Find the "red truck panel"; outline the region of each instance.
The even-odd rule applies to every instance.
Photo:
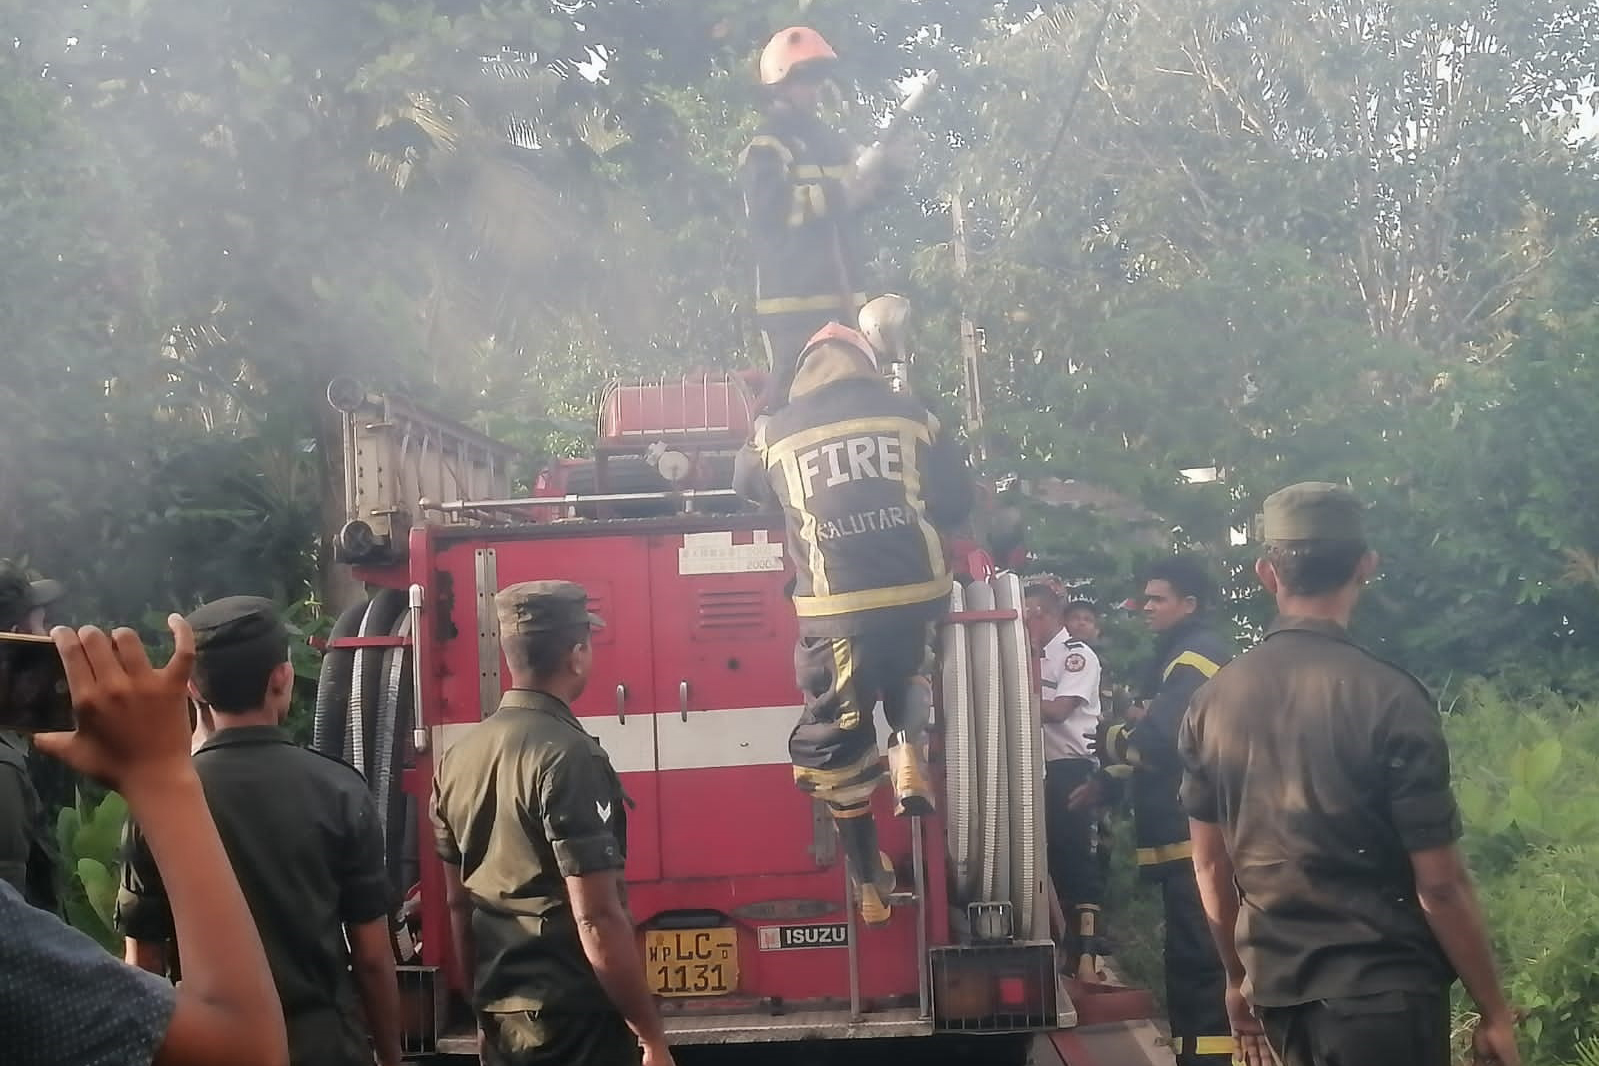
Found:
[[[497,587],[534,579],[566,579],[585,584],[606,627],[596,633],[593,677],[574,710],[606,747],[637,807],[629,812],[629,901],[634,917],[646,930],[685,915],[719,915],[737,929],[740,986],[730,998],[678,1000],[688,1009],[730,1009],[742,1001],[837,1001],[848,996],[847,949],[841,944],[799,947],[778,933],[778,926],[832,926],[847,919],[843,866],[829,854],[819,867],[816,846],[834,850],[830,825],[818,834],[811,801],[794,787],[785,745],[802,703],[792,675],[794,624],[777,528],[758,529],[747,519],[699,518],[548,526],[522,534],[480,531],[473,539],[414,538],[413,579],[425,574],[430,624],[425,638],[423,719],[439,740],[481,718],[475,550],[494,549]],[[915,996],[918,985],[916,907],[906,906],[881,930],[859,928],[861,992],[869,1001]],[[925,822],[930,942],[948,942],[942,822]],[[885,849],[900,867],[907,890],[911,876],[909,822],[893,820],[885,790],[876,804]],[[423,846],[424,920],[431,930],[444,930],[439,864]],[[447,937],[424,932],[426,962],[449,965]],[[425,802],[430,764],[421,758],[407,786]],[[625,686],[622,713],[617,708],[618,685]]]
[[[573,710],[605,744],[626,791],[636,805],[628,814],[629,876],[646,881],[661,875],[653,728],[652,630],[648,589],[647,552],[632,538],[606,538],[562,540],[501,541],[494,544],[498,587],[534,580],[568,580],[580,583],[589,591],[591,607],[607,624],[593,633],[593,674]],[[455,592],[453,619],[458,634],[454,640],[434,647],[433,664],[442,671],[439,723],[466,723],[480,720],[475,550],[485,545],[472,542],[448,545],[436,554],[435,571],[450,574]],[[501,689],[509,688],[509,676],[501,656]],[[619,716],[616,703],[618,686],[623,686],[623,711]]]
[[[602,398],[599,425],[600,445],[702,438],[741,441],[749,435],[756,398],[742,380],[736,376],[707,374],[669,383],[658,381],[611,387]]]

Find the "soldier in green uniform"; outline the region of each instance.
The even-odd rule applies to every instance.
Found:
[[[512,681],[496,712],[444,752],[436,768],[432,817],[438,854],[443,861],[457,957],[470,978],[484,1066],[672,1066],[664,1028],[649,991],[623,895],[627,800],[605,750],[582,727],[570,707],[584,689],[592,661],[591,628],[604,623],[588,611],[586,591],[568,581],[535,581],[509,586],[496,596],[502,648]]]
[[[45,820],[41,799],[30,776],[25,743],[14,733],[0,730],[0,879],[9,882],[33,906],[54,912],[58,905],[54,874],[56,850]],[[9,560],[0,560],[0,631],[45,635],[45,610],[62,595],[63,588],[53,580],[30,581],[20,567]]]
[[[289,659],[289,635],[270,599],[238,596],[206,603],[187,618],[195,634],[196,660],[190,694],[210,709],[213,731],[192,756],[209,807],[260,934],[283,1008],[292,1066],[371,1066],[399,1066],[399,1001],[389,924],[391,907],[379,814],[362,777],[348,765],[294,744],[281,725],[289,709],[294,675]],[[116,911],[116,924],[126,940],[128,961],[158,974],[169,970],[174,938],[173,915],[161,877],[142,834],[130,824]]]
[[[1288,487],[1265,500],[1258,579],[1275,597],[1280,615],[1262,642],[1222,670],[1195,695],[1179,741],[1186,769],[1182,798],[1189,817],[1199,889],[1228,976],[1228,1012],[1241,1060],[1265,1066],[1274,1052],[1285,1066],[1449,1066],[1450,988],[1458,974],[1482,1015],[1474,1037],[1475,1060],[1517,1066],[1513,1019],[1495,972],[1491,948],[1458,845],[1462,827],[1450,783],[1449,755],[1434,701],[1419,681],[1354,644],[1346,630],[1361,590],[1377,565],[1364,537],[1358,500],[1342,485],[1307,483]]]

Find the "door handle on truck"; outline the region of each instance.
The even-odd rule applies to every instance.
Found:
[[[626,689],[625,684],[619,684],[616,687],[616,711],[619,724],[626,724],[625,711]]]
[[[686,679],[680,681],[679,690],[680,717],[683,722],[687,722],[689,710],[689,683]]]

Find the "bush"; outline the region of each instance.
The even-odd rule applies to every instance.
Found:
[[[126,804],[117,793],[106,793],[97,802],[80,789],[75,805],[60,810],[57,822],[57,841],[62,868],[60,872],[63,911],[68,921],[114,953],[120,954],[121,940],[115,933],[114,912],[118,883],[120,841],[127,814]]]
[[[1441,697],[1451,749],[1455,786],[1466,830],[1462,846],[1473,871],[1509,997],[1526,1014],[1521,1032],[1526,1066],[1599,1066],[1599,881],[1599,713],[1591,706],[1548,688],[1534,689],[1521,680],[1472,678],[1449,686]],[[1112,931],[1118,950],[1113,964],[1127,982],[1162,993],[1159,906],[1148,886],[1138,886],[1131,861],[1131,821],[1118,824],[1116,870],[1106,891]],[[1456,1029],[1463,1041],[1475,1018],[1469,999],[1456,985]]]
[[[1472,866],[1512,1003],[1527,1013],[1523,1029],[1528,1066],[1550,1066],[1584,1060],[1582,1045],[1599,1035],[1599,976],[1592,963],[1599,954],[1599,883],[1593,875],[1599,864],[1599,720],[1584,706],[1545,690],[1509,700],[1499,682],[1477,679],[1460,686],[1444,698],[1458,796],[1466,826],[1465,851]],[[1457,990],[1460,1022],[1470,1022],[1465,996]]]

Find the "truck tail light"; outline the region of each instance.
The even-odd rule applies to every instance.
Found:
[[[1048,941],[932,948],[930,955],[935,1028],[942,1031],[1001,1032],[1056,1027],[1059,1015],[1055,944]]]

